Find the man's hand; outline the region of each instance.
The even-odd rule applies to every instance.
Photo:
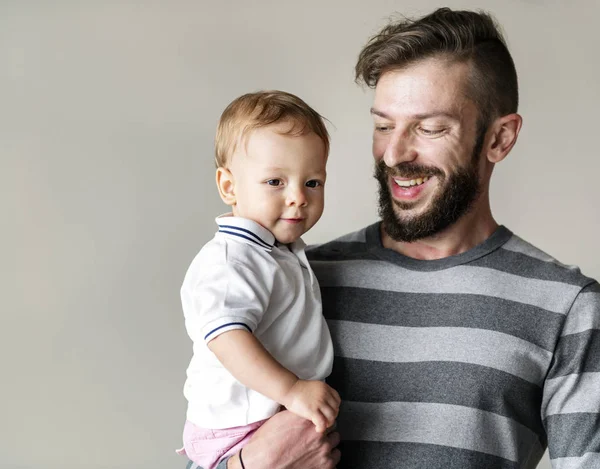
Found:
[[[281,402],[288,410],[311,421],[316,426],[316,431],[321,433],[325,432],[327,428],[333,426],[338,413],[341,400],[338,393],[332,388],[323,382],[310,380],[298,380],[289,390],[284,397]]]
[[[339,444],[340,438],[338,432],[324,433],[317,433],[311,422],[288,411],[282,411],[270,418],[264,425],[260,427],[243,449],[243,459],[245,467],[253,469],[334,469],[340,459],[340,451],[335,447]],[[238,456],[234,456],[228,461],[227,469],[241,469]]]

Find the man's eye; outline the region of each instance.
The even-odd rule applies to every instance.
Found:
[[[271,179],[266,181],[268,185],[273,186],[279,186],[281,183],[282,182],[278,179]]]
[[[375,129],[377,132],[381,132],[384,133],[389,131],[393,128],[391,126],[387,125],[375,125]]]
[[[421,128],[419,129],[422,134],[428,136],[437,136],[442,134],[445,130],[446,129],[431,129]]]
[[[315,188],[321,185],[321,184],[319,181],[315,180],[310,180],[305,183],[305,186],[311,188]]]

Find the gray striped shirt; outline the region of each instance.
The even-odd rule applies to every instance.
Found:
[[[431,261],[419,261],[382,247],[377,224],[307,251],[321,286],[324,312],[334,341],[334,370],[328,382],[339,391],[343,401],[338,421],[342,439],[342,460],[337,469],[484,469],[534,469],[548,446],[554,469],[600,469],[600,285],[573,267],[565,266],[501,227],[483,244],[457,256]]]

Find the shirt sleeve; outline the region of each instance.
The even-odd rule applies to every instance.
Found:
[[[196,274],[187,278],[181,290],[181,296],[187,330],[193,342],[202,341],[208,342],[225,332],[236,329],[244,329],[253,333],[261,320],[268,306],[273,282],[249,267],[238,262],[204,267]]]
[[[542,408],[542,417],[548,438],[548,446],[551,462],[554,469],[581,469],[600,468],[600,285],[595,282],[580,290],[566,318],[544,386]]]

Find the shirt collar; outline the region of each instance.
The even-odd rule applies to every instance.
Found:
[[[259,224],[249,219],[234,216],[230,213],[226,213],[216,218],[215,220],[219,227],[218,233],[245,243],[260,247],[267,251],[271,251],[275,245],[275,238],[271,232]]]

